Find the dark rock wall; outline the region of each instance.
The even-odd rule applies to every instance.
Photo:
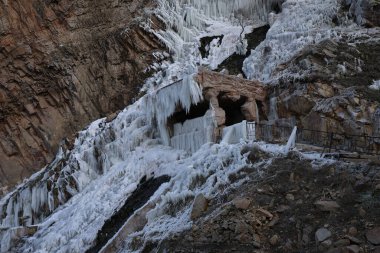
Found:
[[[161,50],[162,46],[157,39],[140,28],[135,18],[144,16],[143,7],[152,7],[152,0],[130,0],[126,1],[108,0],[99,0],[95,1],[85,0],[72,1],[68,0],[2,0],[0,4],[0,186],[11,186],[39,169],[52,159],[62,138],[69,137],[94,119],[105,116],[126,106],[138,94],[139,88],[148,74],[143,71],[154,61],[153,52]]]

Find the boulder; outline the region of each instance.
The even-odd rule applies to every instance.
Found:
[[[208,201],[203,194],[198,194],[195,198],[192,206],[191,215],[191,219],[194,220],[198,218],[207,210],[208,206]]]
[[[344,249],[346,249],[348,253],[359,253],[360,251],[360,247],[357,245],[351,245],[349,246],[348,246]]]
[[[277,235],[275,235],[271,237],[269,241],[272,246],[273,246],[277,245],[280,239],[281,238]]]

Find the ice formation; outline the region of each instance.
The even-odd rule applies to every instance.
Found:
[[[189,151],[189,152],[193,153],[199,149],[203,144],[215,141],[214,140],[214,131],[216,124],[213,113],[210,109],[203,117],[192,119],[187,120],[183,124],[181,123],[174,124],[173,129],[173,135],[171,139],[171,146],[177,149]]]
[[[273,97],[271,98],[270,99],[270,105],[268,119],[271,120],[276,120],[278,119],[277,104],[277,97]]]
[[[65,203],[69,198],[85,188],[88,184],[113,167],[113,165],[126,159],[131,151],[141,144],[147,137],[151,135],[151,126],[147,125],[146,115],[136,109],[141,108],[143,103],[139,102],[134,105],[130,110],[111,124],[106,124],[104,119],[97,120],[89,126],[87,130],[80,132],[73,149],[70,154],[65,154],[62,150],[58,154],[54,162],[40,172],[36,174],[28,181],[20,186],[13,192],[9,194],[0,201],[0,223],[2,227],[13,227],[23,225],[30,225],[40,223],[54,210],[60,205]]]
[[[217,51],[210,53],[211,57],[222,56],[209,61],[214,67],[225,58],[235,52],[241,30],[235,28],[231,20],[231,13],[237,12],[242,9],[256,15],[258,19],[266,19],[266,15],[270,5],[278,1],[263,1],[259,0],[251,1],[246,0],[232,1],[225,0],[215,1],[189,1],[159,0],[158,8],[153,11],[166,25],[166,29],[159,31],[152,29],[148,23],[146,28],[159,37],[167,46],[173,54],[175,59],[173,63],[163,62],[164,71],[152,76],[151,81],[158,87],[162,87],[180,79],[184,79],[178,83],[188,83],[184,85],[174,85],[169,89],[161,89],[144,102],[149,116],[144,119],[133,113],[127,116],[124,122],[119,122],[120,126],[132,132],[127,134],[123,131],[111,128],[102,120],[94,122],[87,131],[81,132],[73,151],[69,155],[64,151],[58,155],[55,162],[36,175],[29,181],[22,185],[15,191],[2,199],[0,203],[0,220],[1,226],[6,227],[35,224],[41,222],[55,209],[74,195],[83,190],[92,180],[111,168],[116,162],[124,159],[128,150],[134,150],[144,139],[146,135],[152,134],[150,130],[151,126],[144,123],[152,118],[156,117],[163,142],[168,145],[170,141],[166,127],[166,120],[174,111],[176,106],[180,104],[188,111],[190,104],[199,102],[201,98],[201,89],[193,82],[193,77],[200,62],[198,46],[199,39],[203,36],[227,35]],[[107,143],[116,138],[120,138],[119,144]],[[140,125],[139,131],[134,128],[131,123]],[[107,154],[103,149],[111,150],[111,154]],[[133,121],[133,117],[138,117],[139,121]],[[121,145],[123,149],[119,149],[117,145]]]
[[[190,74],[185,76],[182,80],[160,89],[155,91],[148,95],[146,99],[145,98],[146,104],[147,113],[149,119],[156,120],[160,134],[164,144],[169,145],[170,143],[170,138],[169,133],[167,127],[167,119],[174,113],[178,106],[182,108],[188,113],[192,105],[196,105],[203,99],[201,87],[194,81],[194,74]]]
[[[235,144],[240,142],[242,140],[240,139],[246,140],[248,139],[247,128],[247,121],[243,121],[240,123],[238,123],[231,126],[225,127],[223,130],[223,134],[222,143],[229,144]]]
[[[267,34],[267,38],[254,50],[252,50],[251,55],[245,60],[243,70],[246,75],[249,79],[255,79],[263,81],[270,81],[278,77],[275,70],[279,65],[284,64],[299,52],[307,46],[318,42],[328,38],[334,38],[338,37],[340,27],[336,28],[333,19],[337,14],[339,7],[339,0],[287,0],[282,6],[283,9],[281,13],[277,14],[271,27]]]
[[[297,129],[296,125],[293,129],[291,134],[285,147],[285,153],[287,153],[293,148],[296,146]]]
[[[154,34],[165,44],[167,48],[172,54],[174,62],[163,61],[159,67],[154,66],[154,70],[161,70],[152,77],[147,83],[145,88],[148,89],[154,86],[158,86],[162,87],[170,84],[180,79],[185,75],[183,66],[190,65],[203,65],[208,66],[212,69],[216,69],[223,61],[236,52],[242,51],[247,42],[243,39],[243,47],[238,45],[241,43],[241,37],[252,31],[253,28],[264,25],[268,23],[268,15],[273,4],[281,4],[284,0],[236,0],[236,1],[224,0],[158,0],[158,6],[153,12],[165,25],[165,30],[156,30],[152,28],[150,23],[145,23],[145,28]],[[200,40],[203,37],[211,37],[223,35],[223,40],[218,43],[214,42],[209,51],[209,56],[203,60],[199,52]],[[241,14],[244,14],[245,20],[250,20],[243,32],[235,17]]]
[[[373,84],[368,87],[371,89],[376,90],[380,90],[380,80],[376,80],[378,81],[373,81]]]

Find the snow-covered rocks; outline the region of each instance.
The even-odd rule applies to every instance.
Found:
[[[370,89],[375,90],[380,90],[380,80],[376,80],[378,81],[373,81],[373,84],[369,86]]]
[[[266,40],[259,45],[256,49],[252,51],[250,56],[245,60],[243,69],[246,76],[250,79],[254,79],[264,81],[268,81],[276,77],[273,74],[275,69],[289,60],[307,45],[314,44],[326,38],[331,38],[335,36],[334,25],[332,21],[338,10],[339,6],[339,1],[335,0],[288,0],[282,6],[283,8],[282,13],[278,14],[275,21],[268,32]]]
[[[367,27],[380,26],[380,7],[379,9],[380,4],[378,1],[374,0],[345,0],[344,2],[345,4],[349,9],[350,14],[354,17],[356,22],[360,25],[367,26]]]

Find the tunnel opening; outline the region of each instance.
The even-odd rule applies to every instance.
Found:
[[[226,117],[225,126],[230,126],[241,122],[246,119],[245,118],[242,112],[242,107],[248,99],[246,97],[242,97],[235,101],[228,97],[224,94],[220,94],[218,97],[219,105],[225,112]]]

